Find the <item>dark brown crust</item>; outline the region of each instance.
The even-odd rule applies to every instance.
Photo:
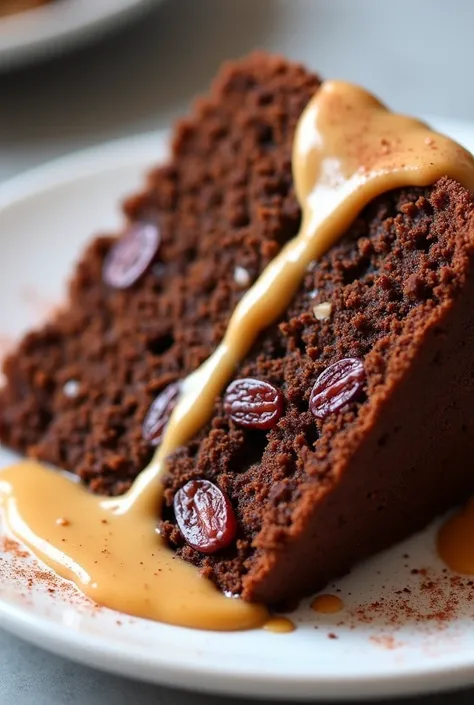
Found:
[[[141,422],[152,399],[167,383],[192,371],[211,353],[223,335],[229,316],[244,292],[234,281],[234,269],[237,264],[247,269],[253,282],[280,247],[299,230],[300,212],[294,194],[291,173],[291,152],[294,132],[299,115],[320,84],[317,78],[297,65],[262,54],[256,54],[222,69],[209,98],[197,101],[192,118],[179,123],[175,131],[171,164],[150,174],[145,192],[129,200],[124,210],[131,221],[150,220],[159,224],[163,242],[155,266],[128,291],[112,291],[101,283],[102,261],[113,240],[106,237],[95,240],[83,256],[72,281],[67,311],[41,330],[29,334],[3,366],[9,384],[0,396],[0,440],[15,449],[77,473],[95,492],[121,494],[151,458],[152,450],[141,438]],[[69,380],[80,380],[80,395],[73,400],[63,395],[63,384]]]

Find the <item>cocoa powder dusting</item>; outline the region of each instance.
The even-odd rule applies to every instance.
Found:
[[[13,554],[15,557],[20,559],[29,557],[29,553],[25,550],[22,547],[17,541],[8,537],[3,537],[1,541],[2,552]]]
[[[64,580],[48,569],[38,564],[29,552],[17,541],[11,537],[4,536],[0,538],[0,585],[14,586],[29,605],[32,593],[38,586],[45,589],[53,599],[59,598],[74,607],[85,606],[103,609],[99,606],[94,604],[78,591],[76,587],[68,581]]]
[[[468,613],[474,620],[474,594],[472,590],[472,580],[462,576],[449,574],[429,568],[411,569],[410,574],[416,578],[416,584],[381,596],[376,600],[358,605],[348,611],[348,619],[345,624],[354,628],[359,624],[378,625],[396,630],[411,624],[415,624],[426,632],[440,631],[450,626],[458,619]]]
[[[388,650],[392,650],[397,649],[405,645],[396,639],[391,635],[377,635],[370,637],[370,641],[374,644],[384,649]]]

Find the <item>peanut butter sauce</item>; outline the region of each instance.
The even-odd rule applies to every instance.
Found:
[[[315,597],[311,604],[311,608],[316,612],[323,614],[331,614],[336,613],[342,611],[344,607],[344,603],[338,596],[330,594],[322,594]]]
[[[184,381],[181,398],[170,420],[162,444],[150,465],[140,475],[129,492],[119,499],[104,499],[88,493],[84,488],[62,475],[30,461],[3,471],[0,477],[0,498],[9,529],[42,560],[62,576],[74,581],[81,591],[99,603],[130,614],[179,625],[210,629],[242,629],[272,624],[264,607],[223,596],[193,567],[176,558],[156,532],[162,496],[160,477],[167,455],[193,437],[212,415],[215,398],[221,393],[263,329],[282,316],[301,283],[309,264],[323,255],[347,229],[360,211],[375,197],[398,186],[428,186],[444,175],[450,175],[474,192],[474,162],[471,155],[449,139],[435,133],[419,121],[391,113],[368,92],[345,82],[326,82],[310,102],[300,120],[294,140],[293,169],[296,191],[303,213],[300,232],[269,265],[243,297],[231,317],[224,339],[207,361]]]
[[[266,621],[263,627],[265,630],[274,633],[288,633],[292,632],[296,629],[295,625],[291,620],[287,618],[282,616],[272,617]]]
[[[440,557],[450,569],[459,573],[469,575],[474,575],[474,499],[471,499],[466,506],[457,511],[444,522],[439,531],[437,543],[438,553]]]

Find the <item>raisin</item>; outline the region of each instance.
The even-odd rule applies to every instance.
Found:
[[[323,419],[332,413],[337,411],[350,401],[361,391],[365,378],[365,372],[362,362],[356,358],[345,358],[332,364],[321,373],[315,383],[311,392],[309,403],[310,410],[316,418]]]
[[[252,378],[242,378],[232,382],[226,390],[224,398],[224,407],[226,412],[235,423],[245,428],[267,430],[274,427],[284,411],[284,400],[282,392],[270,383]]]
[[[192,480],[178,490],[174,498],[174,511],[178,526],[186,542],[193,548],[201,553],[212,554],[232,543],[236,535],[237,529],[237,523],[234,512],[229,500],[219,487],[206,480]]]
[[[146,272],[159,248],[161,239],[158,228],[150,223],[141,223],[133,226],[113,245],[106,256],[103,266],[103,279],[106,284],[114,288],[124,289],[129,287],[133,284]]]
[[[180,383],[175,382],[168,385],[155,399],[150,406],[144,419],[142,427],[142,436],[144,440],[155,446],[160,443],[166,426],[173,411],[178,401],[181,387]]]

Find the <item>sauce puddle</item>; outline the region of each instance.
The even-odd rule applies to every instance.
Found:
[[[265,631],[268,631],[274,633],[289,633],[295,631],[296,628],[294,623],[289,619],[285,617],[273,617],[266,621],[263,627]]]
[[[467,575],[474,575],[474,498],[468,502],[466,506],[456,512],[444,522],[438,533],[437,546],[439,556],[450,569],[456,572]]]
[[[330,594],[322,594],[315,597],[311,604],[311,608],[316,612],[323,614],[331,614],[339,612],[344,609],[344,603],[338,596]]]

